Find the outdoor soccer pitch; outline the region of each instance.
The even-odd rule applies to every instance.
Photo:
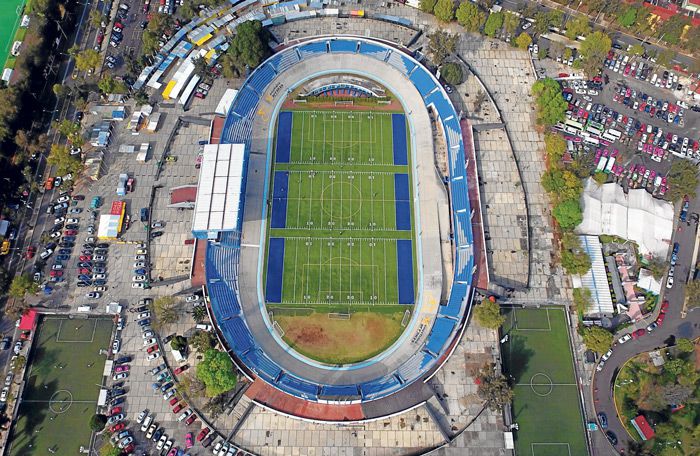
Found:
[[[270,190],[272,197],[268,230],[266,277],[266,299],[268,303],[298,305],[413,304],[415,299],[415,240],[412,199],[412,180],[406,120],[403,114],[377,112],[301,111],[284,111],[279,116]]]
[[[100,349],[109,350],[113,322],[109,319],[70,319],[63,317],[45,317],[40,323],[32,351],[27,382],[20,407],[17,422],[12,429],[10,455],[78,454],[80,446],[89,447],[91,434],[89,423],[91,416],[95,413],[106,356],[100,353]]]
[[[511,308],[504,311],[507,318],[502,331],[510,337],[503,345],[504,369],[514,386],[513,418],[520,428],[516,431],[516,454],[520,456],[571,456],[587,454],[584,426],[579,404],[579,391],[573,367],[573,360],[569,344],[566,317],[563,308],[547,308],[533,309]]]

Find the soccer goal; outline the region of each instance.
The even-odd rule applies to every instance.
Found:
[[[352,314],[348,313],[332,312],[327,314],[329,319],[345,320],[349,320]]]

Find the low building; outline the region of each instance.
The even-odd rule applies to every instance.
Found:
[[[608,283],[607,274],[601,244],[597,236],[579,236],[582,247],[590,257],[591,261],[591,268],[586,274],[573,276],[572,279],[574,288],[584,288],[589,290],[591,295],[591,303],[589,308],[584,312],[586,316],[606,316],[611,317],[615,309],[612,297]]]
[[[632,425],[639,434],[641,438],[645,441],[654,438],[655,434],[654,430],[651,427],[646,419],[642,414],[630,421]]]
[[[170,189],[170,202],[167,207],[174,208],[194,209],[197,195],[197,185],[184,185],[176,187]]]
[[[100,216],[97,234],[98,239],[107,240],[112,240],[117,239],[122,229],[126,207],[126,202],[120,201],[113,201],[109,214],[104,214]]]

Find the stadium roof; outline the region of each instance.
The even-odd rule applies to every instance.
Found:
[[[239,216],[245,176],[245,144],[209,144],[204,147],[193,220],[192,230],[195,237],[214,237],[223,231],[236,231],[239,227]]]
[[[574,288],[585,288],[591,291],[591,304],[585,312],[588,315],[599,315],[603,314],[612,315],[614,311],[614,305],[608,282],[601,244],[597,236],[579,236],[582,248],[584,249],[591,259],[591,269],[585,274],[574,279]]]
[[[657,257],[665,258],[670,245],[673,233],[674,209],[671,203],[654,198],[644,189],[629,190],[629,194],[625,194],[622,187],[614,183],[599,185],[590,177],[586,182],[582,198],[583,208],[583,222],[576,228],[576,232],[581,234],[598,235],[605,234],[618,236],[636,242],[642,254],[652,254]]]

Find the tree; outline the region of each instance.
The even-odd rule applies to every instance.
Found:
[[[98,433],[102,431],[105,427],[107,423],[107,416],[100,414],[94,414],[91,418],[89,423],[91,430]]]
[[[14,367],[12,368],[13,372],[13,373],[17,374],[21,372],[24,368],[26,366],[27,360],[25,356],[21,355],[19,355],[15,360]]]
[[[76,174],[82,169],[82,161],[75,155],[71,155],[67,147],[67,146],[59,144],[52,144],[47,160],[48,164],[56,167],[56,172],[60,175],[64,175],[70,173]]]
[[[554,201],[559,201],[578,198],[581,194],[583,189],[580,179],[571,171],[554,168],[544,173],[541,180],[543,188],[550,194]]]
[[[635,44],[629,49],[628,53],[632,55],[639,56],[643,55],[646,51],[646,50],[642,44]]]
[[[458,23],[468,31],[471,32],[478,32],[486,18],[486,14],[475,4],[471,2],[462,2],[457,9],[456,16]]]
[[[684,338],[678,338],[676,341],[676,349],[677,349],[682,352],[686,353],[690,353],[694,351],[694,343],[692,340]]]
[[[476,376],[478,384],[477,393],[480,398],[484,400],[489,408],[494,411],[501,411],[504,406],[512,403],[513,393],[505,378],[501,372],[497,372],[497,366],[493,363],[486,363],[478,372]]]
[[[505,12],[504,23],[504,28],[508,34],[514,34],[518,27],[520,22],[520,18],[511,12]]]
[[[11,297],[18,299],[23,299],[26,294],[33,294],[39,292],[39,287],[28,274],[23,274],[15,277],[12,281],[8,292]]]
[[[155,317],[154,326],[159,329],[164,327],[166,325],[174,323],[179,320],[179,313],[176,307],[176,302],[174,298],[170,296],[163,296],[156,299],[155,300],[152,305]]]
[[[587,348],[600,354],[607,352],[611,347],[613,339],[613,334],[599,326],[594,326],[585,329],[583,333],[583,341]]]
[[[59,83],[57,83],[52,85],[52,90],[56,97],[61,97],[69,93],[70,91],[67,87]]]
[[[594,76],[598,73],[612,45],[612,41],[608,35],[599,31],[587,35],[586,40],[581,43],[580,54],[582,61],[582,67],[588,76]]]
[[[532,39],[530,35],[529,34],[525,32],[521,32],[518,36],[515,41],[517,47],[524,50],[529,48],[528,47],[532,44]]]
[[[455,19],[455,9],[454,0],[437,0],[434,10],[435,17],[439,20],[443,22],[449,22]]]
[[[573,299],[574,309],[582,313],[586,313],[591,304],[591,291],[587,288],[573,288]]]
[[[80,71],[84,71],[93,70],[97,68],[100,64],[101,58],[100,53],[92,49],[87,49],[82,51],[75,56],[75,62],[76,68]]]
[[[204,406],[205,413],[206,411],[211,419],[215,420],[219,415],[225,411],[226,399],[225,395],[219,395],[209,400]]]
[[[582,222],[583,218],[581,208],[578,199],[564,200],[553,208],[553,215],[563,230],[572,230]]]
[[[193,309],[192,315],[196,323],[201,323],[207,317],[207,313],[205,307],[203,306],[198,306]]]
[[[579,36],[585,36],[590,33],[591,29],[588,20],[587,16],[577,16],[577,17],[567,22],[565,34],[569,39],[574,40]]]
[[[457,63],[448,62],[442,65],[440,72],[443,79],[449,84],[454,86],[462,83],[463,79],[463,74],[461,66]]]
[[[700,280],[693,280],[686,284],[685,289],[686,294],[687,306],[690,308],[700,307]]]
[[[196,376],[188,374],[181,376],[179,380],[180,389],[185,392],[188,396],[193,397],[198,397],[203,395],[205,391],[206,387],[203,381]]]
[[[591,267],[591,262],[590,258],[586,252],[581,246],[579,238],[571,233],[564,233],[562,240],[562,253],[561,264],[569,274],[574,274],[581,275],[586,273]]]
[[[446,61],[447,57],[455,51],[457,42],[458,36],[440,30],[433,33],[428,36],[429,47],[432,59],[436,66],[440,66]]]
[[[420,10],[426,13],[428,13],[432,14],[435,8],[437,1],[438,0],[420,0],[419,5]]]
[[[108,22],[107,18],[98,10],[93,8],[90,12],[89,17],[90,23],[95,29],[99,29],[101,26],[103,22]]]
[[[631,28],[637,21],[638,6],[630,6],[620,13],[617,18],[617,22],[624,27]]]
[[[594,180],[598,185],[602,185],[606,183],[608,179],[608,174],[603,171],[596,171],[593,175]]]
[[[206,392],[207,396],[212,397],[222,394],[234,388],[237,382],[237,378],[232,361],[227,353],[218,351],[213,349],[210,349],[205,352],[203,360],[196,366],[196,375],[206,386]]]
[[[693,199],[696,195],[695,189],[698,185],[698,168],[693,164],[686,160],[674,160],[668,174],[668,190],[665,197],[670,201],[675,202],[687,195]]]
[[[667,20],[661,22],[661,25],[657,27],[656,36],[667,43],[673,45],[679,45],[681,37],[686,27],[688,27],[691,23],[689,18],[682,14],[677,14],[672,16]]]
[[[123,94],[128,92],[128,89],[124,82],[116,80],[115,78],[110,75],[104,75],[98,83],[98,87],[102,93],[106,95],[111,94]]]
[[[657,59],[657,63],[662,66],[669,66],[672,61],[676,58],[676,52],[671,49],[664,49],[658,54]]]
[[[532,92],[536,99],[537,111],[537,124],[547,127],[551,126],[564,119],[568,104],[562,96],[560,86],[556,80],[549,78],[544,78],[536,81],[533,85]]]
[[[108,441],[106,441],[100,449],[99,452],[100,456],[121,456],[122,452],[122,450],[113,445]]]
[[[61,122],[55,121],[53,127],[59,131],[62,135],[66,136],[71,143],[76,144],[81,143],[81,127],[80,123],[72,121],[64,118]]]
[[[482,326],[489,329],[497,329],[505,322],[506,318],[500,312],[500,306],[494,301],[485,298],[474,310],[474,315],[477,322]]]
[[[217,341],[214,335],[208,331],[204,331],[198,330],[190,338],[190,345],[195,349],[200,352],[205,352],[215,346]]]
[[[206,60],[202,57],[198,57],[192,60],[192,64],[194,65],[194,73],[200,77],[204,77],[208,72],[209,66]]]
[[[180,335],[178,335],[171,339],[170,344],[172,349],[178,351],[183,352],[186,350],[188,343],[186,338]]]
[[[494,12],[489,15],[484,28],[484,34],[490,37],[495,37],[499,30],[503,27],[504,17],[504,12]]]
[[[548,131],[544,135],[544,150],[550,165],[555,165],[560,161],[566,151],[566,142],[560,135]]]
[[[270,36],[268,30],[262,27],[261,21],[255,20],[245,22],[237,27],[235,37],[231,40],[229,48],[225,54],[226,58],[222,63],[227,70],[227,72],[239,75],[255,68],[266,58],[270,51],[268,45]]]

